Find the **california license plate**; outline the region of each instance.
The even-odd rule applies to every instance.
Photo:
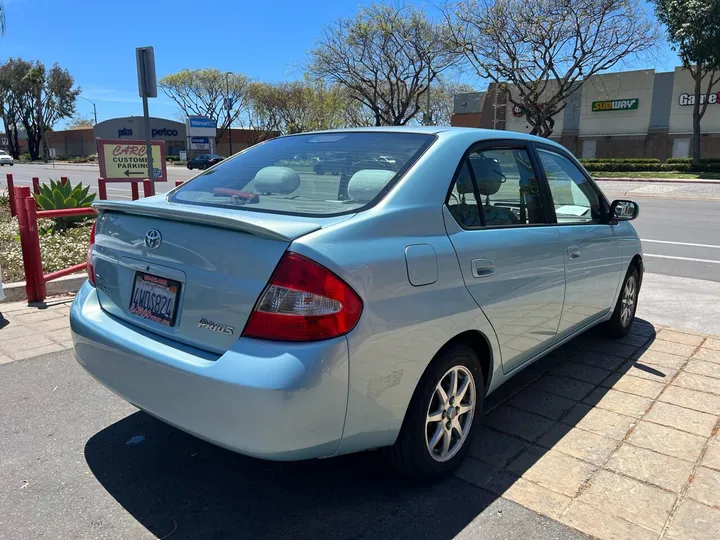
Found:
[[[173,326],[175,322],[178,296],[180,289],[180,283],[176,281],[141,272],[136,272],[129,310],[131,314],[153,321],[166,326]]]

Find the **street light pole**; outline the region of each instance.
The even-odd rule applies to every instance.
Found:
[[[77,96],[91,103],[93,106],[94,122],[96,126],[97,124],[97,115],[96,106],[95,102],[94,102],[89,99],[82,96]]]
[[[230,158],[233,154],[232,147],[232,131],[230,119],[230,112],[231,106],[229,94],[229,75],[233,73],[229,72],[226,72],[226,96],[225,105],[227,117],[228,130],[229,146],[229,150]]]

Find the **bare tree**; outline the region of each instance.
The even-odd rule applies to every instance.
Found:
[[[532,129],[531,133],[547,137],[553,132],[555,115],[564,109],[568,97],[580,89],[583,82],[593,75],[613,68],[625,59],[653,48],[657,41],[656,25],[651,23],[637,0],[478,0],[446,5],[443,11],[449,28],[450,47],[463,55],[481,78],[489,79],[499,86],[507,85],[507,97],[509,102],[523,112]]]
[[[422,99],[431,83],[455,60],[456,56],[445,45],[443,26],[431,22],[423,11],[412,6],[394,7],[383,5],[374,5],[361,9],[355,18],[343,18],[325,28],[323,36],[312,51],[308,71],[315,76],[346,87],[351,98],[373,113],[374,125],[404,125],[418,115],[422,106]]]
[[[475,91],[472,86],[462,83],[452,83],[439,79],[438,84],[431,87],[430,94],[430,101],[429,114],[427,114],[428,107],[426,102],[422,107],[423,123],[427,125],[443,126],[450,125],[452,115],[454,111],[454,96],[458,94],[469,93]]]
[[[191,70],[187,69],[164,77],[158,83],[163,92],[174,101],[184,116],[203,116],[218,121],[217,137],[218,141],[223,135],[225,130],[238,121],[241,116],[247,113],[247,89],[250,82],[248,78],[241,74],[225,73],[219,70],[207,68]],[[229,99],[230,111],[228,115],[225,99]]]

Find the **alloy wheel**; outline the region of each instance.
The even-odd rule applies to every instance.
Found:
[[[435,461],[442,462],[450,460],[462,447],[466,440],[471,428],[476,405],[476,390],[474,378],[470,370],[464,366],[458,365],[448,370],[440,379],[434,390],[426,415],[426,446],[431,456]]]
[[[623,327],[627,327],[632,319],[634,314],[636,299],[637,284],[635,276],[630,276],[626,282],[623,292],[621,302],[621,309],[620,320]]]

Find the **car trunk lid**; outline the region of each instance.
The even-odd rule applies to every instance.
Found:
[[[148,330],[190,345],[219,353],[225,352],[239,337],[250,313],[286,249],[294,239],[351,217],[343,216],[329,218],[276,215],[247,211],[241,209],[192,206],[168,202],[161,196],[135,202],[103,201],[94,205],[99,211],[93,255],[97,289],[102,308],[113,316]]]

